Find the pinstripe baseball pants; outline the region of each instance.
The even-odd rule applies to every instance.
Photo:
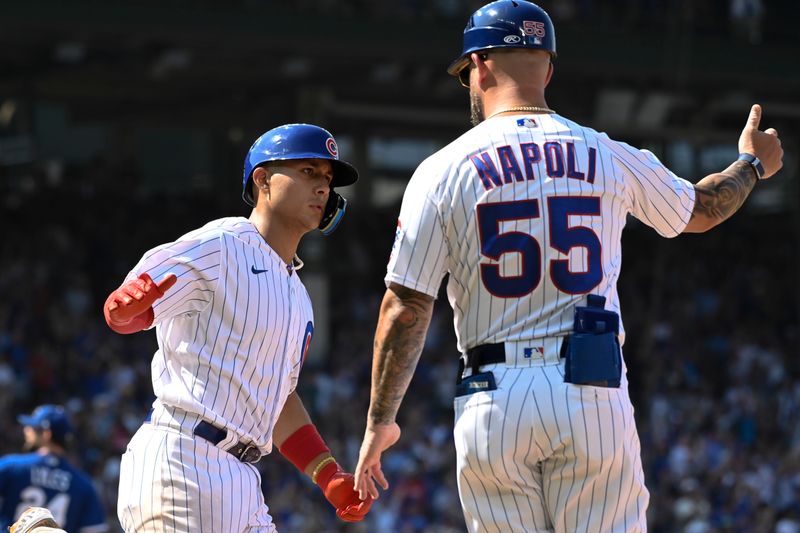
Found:
[[[254,465],[241,462],[229,453],[190,433],[192,427],[182,428],[146,423],[135,434],[122,457],[117,514],[126,533],[187,532],[229,532],[272,533],[276,531],[261,491],[259,474]]]
[[[626,382],[618,389],[576,385],[563,382],[563,363],[556,360],[522,368],[498,364],[484,365],[480,370],[494,372],[498,389],[455,398],[454,434],[457,457],[458,487],[468,529],[472,532],[560,532],[614,533],[646,531],[646,510],[649,499],[640,458],[640,445]]]

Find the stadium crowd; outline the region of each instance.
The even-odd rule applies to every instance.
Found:
[[[773,14],[764,0],[624,0],[620,1],[576,0],[539,0],[538,4],[549,12],[558,24],[575,23],[637,28],[694,30],[698,34],[728,35],[737,38],[742,38],[754,44],[760,43],[763,37],[762,28],[766,17]],[[471,13],[485,4],[485,0],[409,0],[389,2],[376,2],[364,0],[299,0],[292,5],[299,12],[327,16],[369,18],[380,20],[405,21],[462,21],[465,13]],[[272,0],[245,0],[244,5],[254,10],[270,7]]]
[[[624,238],[626,261],[620,285],[627,339],[624,351],[640,430],[647,483],[651,491],[650,528],[652,532],[800,533],[800,384],[796,354],[799,303],[792,280],[798,270],[797,237],[790,215],[739,215],[712,234],[666,240],[632,220]],[[90,166],[38,172],[23,176],[0,173],[5,229],[0,251],[0,395],[0,454],[19,451],[22,432],[14,417],[40,403],[57,401],[67,406],[79,430],[70,454],[95,479],[114,525],[120,455],[153,401],[149,363],[156,345],[153,332],[121,337],[107,329],[100,311],[103,300],[145,250],[215,217],[247,213],[234,190],[225,198],[191,192],[168,196],[144,193],[132,165],[95,161]],[[465,530],[455,484],[452,437],[452,399],[457,358],[450,308],[440,300],[419,368],[400,414],[403,439],[384,459],[391,485],[363,524],[343,525],[317,489],[277,453],[262,459],[260,465],[267,502],[280,529],[295,532],[346,531],[453,532]],[[331,348],[306,362],[299,388],[313,417],[341,462],[350,469],[355,465],[368,401],[371,346],[397,207],[380,210],[355,202],[340,230],[326,242],[329,256]]]

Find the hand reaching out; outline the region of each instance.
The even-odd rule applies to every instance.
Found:
[[[379,498],[375,480],[384,490],[388,489],[389,485],[381,468],[380,458],[382,453],[398,441],[401,433],[399,425],[393,422],[389,424],[371,425],[367,427],[361,447],[355,475],[355,487],[361,499],[370,496],[375,499]]]

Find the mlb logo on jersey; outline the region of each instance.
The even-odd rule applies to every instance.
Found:
[[[521,118],[516,121],[517,125],[517,126],[522,127],[533,128],[537,128],[538,126],[537,121],[536,123],[535,119],[528,117],[524,117],[526,118]]]
[[[523,354],[524,358],[529,359],[534,358],[532,357],[540,358],[544,357],[544,349],[541,345],[536,347],[525,347],[523,350]]]

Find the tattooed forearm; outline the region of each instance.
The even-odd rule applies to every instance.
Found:
[[[737,161],[722,172],[707,176],[695,185],[696,199],[691,222],[704,231],[722,222],[731,216],[741,207],[753,188],[757,180],[753,169],[745,162]]]
[[[422,293],[393,284],[387,291],[383,300],[374,342],[371,400],[368,418],[374,424],[390,423],[394,421],[421,354],[433,309],[433,298]]]

